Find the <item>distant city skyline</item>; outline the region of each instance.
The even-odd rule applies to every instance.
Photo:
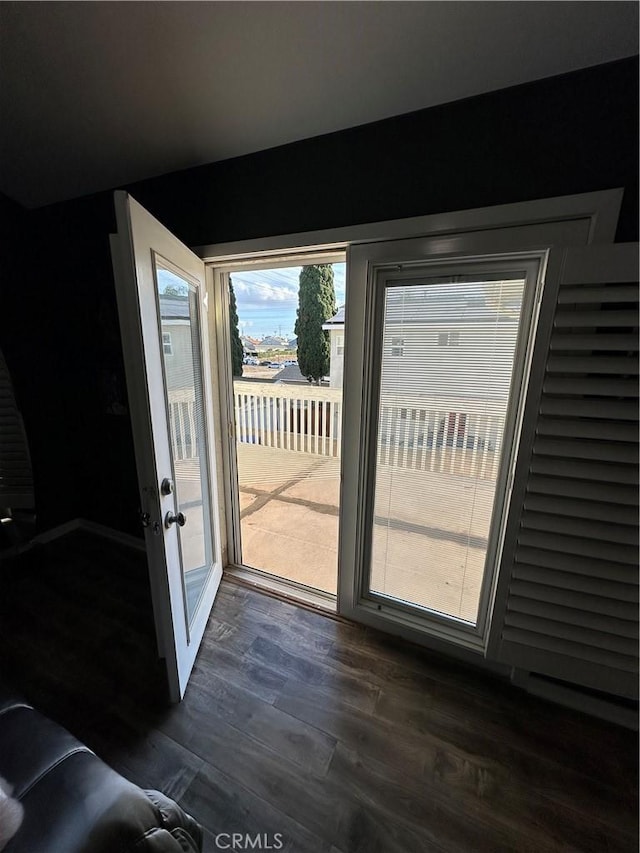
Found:
[[[256,271],[244,271],[231,273],[231,277],[236,298],[240,334],[259,339],[274,335],[289,340],[296,336],[294,329],[298,304],[299,278],[302,266]],[[346,263],[333,263],[336,306],[344,305],[345,300]]]

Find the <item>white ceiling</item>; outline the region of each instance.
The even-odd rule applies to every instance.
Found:
[[[638,53],[638,4],[634,2],[220,2],[8,2],[0,2],[0,190],[30,208],[184,168],[244,154]]]

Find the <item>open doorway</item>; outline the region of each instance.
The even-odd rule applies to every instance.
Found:
[[[234,534],[235,563],[261,576],[260,581],[288,584],[334,598],[337,592],[337,581],[344,342],[345,260],[332,258],[314,258],[314,263],[289,265],[282,258],[262,269],[240,267],[227,271],[222,283],[229,295],[229,361],[233,378],[229,409],[233,411],[233,439],[230,454],[235,457],[235,472],[231,486],[235,515]]]

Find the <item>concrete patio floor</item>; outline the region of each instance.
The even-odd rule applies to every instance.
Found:
[[[462,475],[404,469],[393,469],[393,489],[388,489],[391,470],[379,465],[379,485],[375,510],[379,522],[374,525],[371,587],[375,591],[420,604],[469,621],[475,622],[482,577],[489,520],[489,505],[495,483]],[[256,445],[239,444],[238,455],[243,560],[246,565],[335,594],[337,587],[337,560],[340,466],[338,459]]]

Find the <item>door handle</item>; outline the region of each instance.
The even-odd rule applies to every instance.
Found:
[[[179,527],[183,527],[186,523],[186,515],[181,511],[176,514],[168,512],[165,517],[165,526],[168,530],[173,523],[177,523]]]

